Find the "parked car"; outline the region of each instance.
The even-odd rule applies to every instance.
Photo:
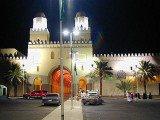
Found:
[[[57,93],[51,93],[47,94],[42,100],[42,103],[44,103],[44,105],[49,104],[55,104],[60,105],[61,104],[60,95]]]
[[[31,91],[33,92],[23,94],[23,98],[25,99],[36,98],[43,98],[44,97],[49,93],[45,90],[34,90],[36,91]]]
[[[82,102],[84,105],[87,104],[97,104],[95,105],[100,104],[102,104],[102,99],[100,95],[99,95],[97,91],[90,91],[92,92],[88,92],[87,96],[83,98],[82,97]]]

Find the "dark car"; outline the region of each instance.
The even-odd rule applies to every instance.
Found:
[[[55,104],[60,105],[61,104],[60,99],[60,95],[57,93],[50,93],[46,95],[47,96],[42,99],[42,103],[44,103],[44,105],[49,104]]]
[[[23,94],[23,98],[25,99],[36,98],[43,98],[44,97],[49,93],[45,90],[34,90],[36,91],[31,91],[33,92]]]

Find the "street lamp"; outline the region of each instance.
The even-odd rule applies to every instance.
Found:
[[[139,67],[138,69],[137,64],[135,69],[136,73],[137,83],[137,94],[138,92],[138,73]]]
[[[70,36],[70,46],[71,60],[71,101],[73,98],[73,75],[72,68],[73,70],[72,66],[74,65],[72,65],[73,55],[73,50],[72,45],[73,37],[73,33],[75,35],[79,35],[79,31],[75,31],[69,32],[68,30],[64,30],[63,34],[66,36],[69,34]]]
[[[25,65],[24,64],[22,65],[23,69],[23,95],[24,93],[24,67]]]
[[[138,75],[139,67],[138,69],[137,65],[135,65],[135,70],[134,68],[135,72],[136,72],[135,77],[137,80],[137,95],[138,93]],[[132,67],[131,65],[131,69],[132,71]]]
[[[75,74],[77,75],[77,71],[76,62],[78,60],[75,59],[75,55],[80,53],[77,51],[72,51],[73,56],[74,54],[74,59],[72,56],[73,59],[71,63],[73,63],[73,60],[75,64],[74,65],[74,77],[75,81],[74,79],[75,85],[75,95],[77,95],[78,91],[77,92],[78,87],[77,86],[77,82]]]

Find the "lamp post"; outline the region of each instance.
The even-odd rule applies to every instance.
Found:
[[[73,62],[72,64],[73,56],[73,49],[72,44],[73,38],[73,34],[76,35],[80,34],[79,33],[78,31],[69,32],[68,30],[65,30],[63,33],[66,37],[69,33],[70,37],[70,46],[71,60],[71,101],[73,98],[73,70],[72,72],[73,68]]]
[[[62,43],[62,27],[63,13],[63,9],[64,5],[63,7],[64,1],[65,0],[59,0],[59,5],[60,19],[60,64],[61,78],[61,120],[64,120],[64,90],[63,75],[63,58]]]
[[[79,52],[77,51],[72,51],[72,53],[74,56],[74,60],[75,64],[74,68],[74,73],[75,85],[75,95],[78,93],[77,88],[78,90],[77,83],[77,82],[75,74],[77,75],[77,73],[75,73],[75,70],[77,72],[76,62],[75,55],[75,54],[79,54]]]
[[[24,64],[22,65],[23,69],[23,95],[24,93],[24,67],[25,65]]]
[[[136,70],[136,74],[137,84],[137,94],[138,92],[138,71],[139,69],[136,64],[135,72]]]
[[[138,92],[138,76],[137,78],[138,74],[139,67],[138,69],[137,65],[135,65],[135,69],[134,69],[136,73],[135,76],[135,77],[137,80],[137,94]],[[132,67],[131,65],[131,69],[132,71]]]

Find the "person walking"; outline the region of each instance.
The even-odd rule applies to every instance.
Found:
[[[131,100],[133,100],[133,93],[131,92],[130,96],[131,94]]]
[[[135,101],[138,102],[139,96],[138,98],[138,93],[136,93],[135,96]]]
[[[126,91],[127,100],[128,102],[132,102],[130,92]]]

